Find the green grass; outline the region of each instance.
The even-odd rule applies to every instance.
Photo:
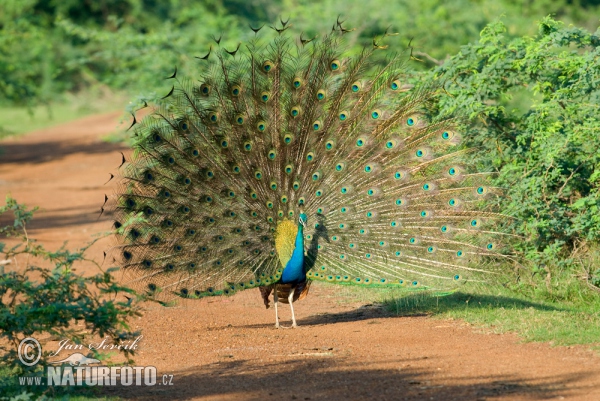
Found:
[[[30,108],[23,107],[5,106],[0,106],[0,139],[7,137],[31,132],[74,120],[88,115],[123,109],[125,102],[123,96],[111,94],[101,96],[97,96],[93,93],[82,94],[66,96],[62,101],[58,101],[45,105],[38,106]]]
[[[587,290],[579,283],[574,282],[564,288],[564,294],[568,294],[569,298],[562,298],[556,294],[547,293],[527,296],[500,286],[466,286],[449,295],[439,296],[433,293],[424,291],[420,292],[402,293],[397,290],[375,290],[364,288],[352,291],[354,295],[364,301],[380,302],[391,312],[399,316],[426,315],[441,319],[460,319],[495,333],[515,332],[525,341],[548,342],[554,345],[567,345],[583,344],[600,351],[600,297],[597,292]]]

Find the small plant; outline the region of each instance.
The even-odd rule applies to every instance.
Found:
[[[130,330],[126,320],[140,315],[133,291],[116,283],[112,274],[114,268],[89,276],[82,276],[74,271],[73,265],[84,262],[94,264],[101,270],[96,262],[85,257],[85,252],[95,241],[76,251],[72,252],[62,247],[54,252],[46,250],[42,245],[29,238],[26,227],[36,209],[30,210],[7,195],[6,205],[0,208],[0,215],[10,211],[14,214],[14,225],[0,228],[0,234],[9,237],[19,237],[19,243],[7,249],[6,243],[0,243],[0,251],[4,257],[0,259],[0,342],[0,362],[5,367],[0,374],[4,396],[11,388],[16,395],[24,390],[13,381],[16,376],[38,374],[47,364],[48,351],[43,353],[38,364],[32,367],[28,367],[19,362],[17,350],[20,342],[26,337],[43,338],[50,336],[54,338],[68,339],[73,343],[81,343],[85,335],[108,337],[116,344],[133,339],[140,334]],[[30,261],[49,261],[55,266],[51,269],[33,266]],[[130,293],[132,298],[124,302],[114,300],[116,293]],[[133,350],[121,349],[122,353],[128,358],[133,355]]]

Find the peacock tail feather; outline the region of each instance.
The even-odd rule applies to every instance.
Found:
[[[506,236],[497,229],[505,217],[489,210],[484,199],[502,192],[488,183],[490,174],[474,172],[468,162],[471,150],[462,148],[457,119],[435,120],[428,110],[439,89],[438,84],[412,86],[404,84],[406,53],[393,54],[377,42],[353,56],[343,55],[344,30],[341,26],[319,40],[295,40],[285,32],[285,24],[269,41],[260,34],[235,52],[220,48],[203,64],[197,80],[174,78],[175,84],[162,105],[135,127],[134,155],[122,170],[123,179],[115,201],[115,226],[120,229],[119,242],[115,249],[120,264],[147,293],[195,298],[277,283],[293,253],[300,212],[309,216],[304,233],[307,278],[342,284],[447,289],[466,280],[482,280],[494,273],[494,261],[503,257],[500,246]]]

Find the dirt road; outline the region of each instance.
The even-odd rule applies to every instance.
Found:
[[[141,350],[135,359],[137,364],[155,366],[160,374],[173,374],[172,386],[163,385],[145,388],[106,388],[103,393],[132,399],[259,400],[540,400],[545,399],[600,400],[600,357],[584,347],[557,347],[536,343],[522,344],[517,336],[491,334],[460,321],[447,321],[421,317],[395,317],[376,307],[363,305],[350,296],[336,294],[331,287],[314,285],[308,298],[295,305],[300,328],[293,330],[275,330],[272,309],[265,310],[257,290],[246,291],[230,298],[207,301],[186,302],[175,308],[152,308],[132,326],[142,330]],[[90,117],[18,138],[0,142],[0,197],[9,192],[19,201],[42,208],[29,228],[29,235],[54,250],[67,240],[71,249],[82,246],[96,233],[110,230],[110,218],[97,218],[106,193],[111,194],[113,187],[103,185],[121,162],[121,147],[101,142],[99,137],[116,130],[119,114],[113,113]],[[102,251],[110,246],[110,240],[101,240],[87,255],[102,261]],[[289,316],[288,308],[282,308],[284,319]]]

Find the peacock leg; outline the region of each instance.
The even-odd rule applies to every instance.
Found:
[[[293,286],[288,297],[288,301],[290,305],[292,318],[292,328],[296,328],[297,326],[297,324],[295,318],[293,304],[294,293],[296,288],[294,287]]]
[[[274,306],[275,308],[276,322],[275,326],[278,330],[280,327],[278,313],[278,300],[277,289],[277,285],[274,285],[274,289],[273,293],[274,299]]]

